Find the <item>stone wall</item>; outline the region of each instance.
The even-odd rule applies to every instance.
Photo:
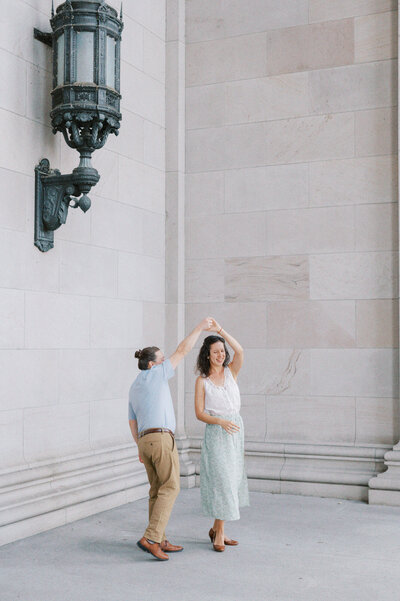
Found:
[[[0,178],[3,188],[0,209],[0,506],[1,544],[146,495],[146,477],[131,441],[127,420],[127,389],[137,372],[131,351],[146,344],[159,344],[168,354],[201,317],[211,313],[245,346],[245,364],[240,376],[248,469],[252,489],[366,499],[370,478],[383,470],[383,455],[398,439],[397,96],[397,15],[395,0],[221,0],[153,0],[125,2],[121,76],[123,121],[119,138],[111,138],[92,160],[102,177],[92,194],[92,207],[86,215],[71,210],[66,224],[55,233],[55,248],[44,255],[33,246],[34,166],[45,156],[64,173],[76,167],[79,156],[49,129],[51,49],[33,39],[33,27],[49,31],[49,0],[5,0],[0,25],[0,116],[3,138],[0,153]],[[195,419],[193,405],[195,352],[191,354],[173,382],[183,485],[193,486],[203,428]],[[394,489],[390,475],[373,486]],[[373,502],[388,502],[388,498],[376,493]]]
[[[186,162],[186,317],[188,329],[204,314],[212,314],[245,346],[245,363],[240,379],[247,444],[248,466],[253,488],[278,492],[294,492],[366,498],[369,478],[383,467],[382,454],[398,440],[398,347],[397,120],[397,3],[392,1],[268,0],[232,1],[186,0]],[[185,420],[196,460],[203,426],[195,420],[193,408],[193,356],[187,363]]]
[[[46,0],[7,0],[2,3],[0,46],[0,116],[1,124],[0,177],[3,191],[0,203],[0,470],[0,519],[3,526],[0,543],[45,529],[147,494],[144,470],[139,465],[127,422],[127,390],[137,371],[132,351],[146,344],[164,344],[165,248],[165,0],[124,3],[121,80],[123,118],[119,138],[110,137],[104,149],[95,153],[92,161],[102,177],[91,195],[92,207],[87,214],[70,210],[67,223],[55,232],[55,248],[44,254],[34,248],[34,167],[43,156],[49,158],[52,166],[66,173],[78,165],[79,153],[68,148],[59,133],[55,137],[50,130],[51,49],[33,38],[33,27],[49,32],[50,2]],[[118,9],[120,2],[109,2]]]

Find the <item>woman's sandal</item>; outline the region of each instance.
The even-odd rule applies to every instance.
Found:
[[[239,544],[238,541],[231,539],[226,539],[225,537],[224,542],[224,544],[228,546],[236,546]],[[216,534],[212,527],[209,532],[209,536],[212,543],[215,538],[215,536]]]
[[[211,541],[212,542],[214,551],[218,552],[222,552],[225,551],[225,545],[218,545],[214,543],[216,535],[216,532],[211,528],[209,532],[209,536]]]

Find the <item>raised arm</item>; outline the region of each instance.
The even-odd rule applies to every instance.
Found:
[[[211,327],[213,320],[212,318],[204,318],[193,330],[185,339],[181,341],[176,350],[171,356],[170,359],[173,369],[175,369],[181,360],[192,350],[200,335],[202,331],[207,330]]]
[[[234,355],[232,360],[229,366],[235,379],[236,379],[239,372],[243,364],[244,356],[244,352],[242,347],[236,339],[223,329],[220,325],[216,320],[212,319],[212,324],[210,330],[217,333],[218,335],[222,336],[229,345],[234,351]]]

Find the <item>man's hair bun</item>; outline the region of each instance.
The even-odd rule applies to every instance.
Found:
[[[160,350],[158,347],[153,346],[151,347],[147,347],[140,349],[135,352],[135,358],[138,359],[138,368],[141,370],[146,370],[150,369],[149,362],[155,363],[157,359],[156,353]]]

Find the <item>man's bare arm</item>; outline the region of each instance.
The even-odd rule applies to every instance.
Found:
[[[181,360],[192,350],[200,335],[202,331],[209,329],[212,323],[212,318],[204,318],[185,339],[181,341],[176,350],[171,356],[170,359],[173,369],[175,369]]]
[[[129,420],[129,424],[133,438],[138,446],[138,433],[137,420]],[[139,453],[139,460],[142,464],[143,462]]]
[[[137,445],[138,443],[138,435],[137,420],[129,420],[129,424],[131,431],[133,437]]]

